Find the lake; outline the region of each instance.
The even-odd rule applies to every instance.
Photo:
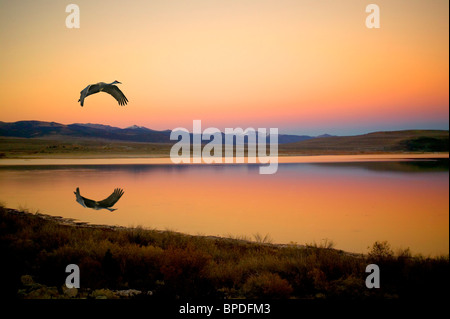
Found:
[[[0,200],[6,207],[27,209],[32,212],[72,218],[89,223],[128,226],[141,226],[154,229],[178,231],[189,234],[254,238],[254,234],[269,235],[273,243],[319,244],[326,239],[334,242],[336,249],[365,254],[374,242],[387,240],[394,250],[409,247],[413,253],[435,256],[449,253],[449,170],[448,159],[430,160],[422,159],[408,160],[383,158],[368,160],[357,159],[341,160],[308,160],[291,158],[280,162],[277,173],[272,175],[259,175],[259,164],[197,164],[175,165],[162,162],[148,163],[125,159],[115,160],[106,165],[92,160],[59,161],[56,165],[44,165],[53,161],[32,162],[9,162],[0,166]],[[118,211],[112,212],[104,210],[97,211],[85,208],[76,202],[74,192],[78,186],[83,196],[97,200],[105,199],[117,186],[126,192],[114,207]]]

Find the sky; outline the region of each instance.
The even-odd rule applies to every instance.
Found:
[[[383,130],[424,129],[449,129],[449,2],[445,0],[271,0],[224,0],[80,1],[67,2],[55,0],[9,1],[0,0],[0,121],[38,120],[62,123],[95,123],[123,127],[137,125],[159,130],[182,127],[192,130],[193,120],[202,120],[202,128],[278,128],[280,133],[317,135],[322,134],[353,135]],[[89,83],[121,81],[119,86],[129,100],[128,106],[121,107],[109,94],[101,93],[87,97],[84,108],[77,102],[81,92]],[[380,29],[366,28],[366,5],[376,3],[380,9]],[[80,28],[66,28],[66,6],[71,3],[77,4],[80,11]]]

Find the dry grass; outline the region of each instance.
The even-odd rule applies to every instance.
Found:
[[[279,150],[280,154],[286,154],[290,152],[297,155],[306,154],[322,155],[327,154],[331,155],[342,154],[371,154],[384,153],[407,152],[449,152],[449,131],[439,130],[408,130],[402,131],[378,132],[355,136],[345,136],[327,137],[311,139],[299,142],[279,145]]]
[[[278,153],[281,156],[304,155],[338,155],[361,154],[373,154],[411,152],[449,152],[449,132],[442,130],[409,130],[403,131],[379,132],[355,136],[328,137],[316,138],[294,143],[284,144],[279,144]],[[61,136],[52,138],[20,138],[0,137],[0,158],[24,158],[85,157],[169,157],[172,144],[168,143],[149,143],[125,142],[109,140],[70,138]],[[221,154],[225,154],[224,147]],[[245,156],[248,151],[245,147]]]
[[[367,256],[357,256],[334,249],[332,241],[327,240],[321,243],[304,246],[293,245],[281,246],[269,244],[269,236],[256,235],[253,242],[240,239],[191,236],[168,231],[147,230],[140,227],[132,228],[84,227],[64,225],[55,220],[43,218],[39,215],[11,210],[0,207],[0,251],[2,256],[1,273],[6,274],[0,293],[9,297],[40,298],[94,297],[117,298],[112,290],[134,289],[144,292],[141,296],[148,298],[197,298],[201,297],[224,298],[365,298],[440,296],[448,278],[449,257],[434,258],[412,257],[408,249],[395,256],[387,243],[376,242]],[[64,287],[66,265],[75,263],[80,267],[81,287],[77,293],[70,295]],[[365,268],[368,263],[377,263],[382,270],[382,289],[366,289],[365,284]]]

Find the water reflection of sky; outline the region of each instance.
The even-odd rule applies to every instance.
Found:
[[[363,252],[376,240],[388,240],[394,248],[411,248],[413,252],[428,254],[439,254],[448,253],[448,217],[449,203],[448,160],[429,163],[405,162],[323,163],[280,164],[277,174],[271,175],[259,175],[259,165],[135,165],[41,166],[1,167],[0,172],[0,200],[10,207],[20,207],[49,214],[74,218],[92,223],[131,226],[141,225],[150,228],[175,230],[193,234],[216,235],[243,235],[251,237],[256,233],[264,235],[268,233],[275,241],[281,243],[296,242],[300,244],[319,242],[325,238],[333,240],[338,248],[350,251]],[[115,206],[118,210],[114,213],[85,209],[75,202],[74,189],[79,186],[83,196],[99,200],[108,196],[116,186],[125,189],[125,194]]]

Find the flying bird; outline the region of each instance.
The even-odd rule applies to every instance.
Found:
[[[121,106],[126,105],[128,100],[123,93],[115,84],[122,84],[118,81],[113,81],[115,82],[109,83],[100,82],[98,83],[89,85],[84,89],[80,93],[80,99],[78,100],[83,108],[84,103],[84,99],[88,96],[100,92],[105,92],[113,96]]]
[[[108,197],[105,199],[101,201],[97,201],[86,198],[82,196],[81,196],[79,188],[77,187],[75,192],[74,193],[76,196],[76,201],[84,207],[89,208],[96,209],[94,210],[106,209],[110,211],[111,212],[117,210],[109,207],[111,207],[119,200],[124,193],[123,189],[117,188],[116,188],[112,194]]]

